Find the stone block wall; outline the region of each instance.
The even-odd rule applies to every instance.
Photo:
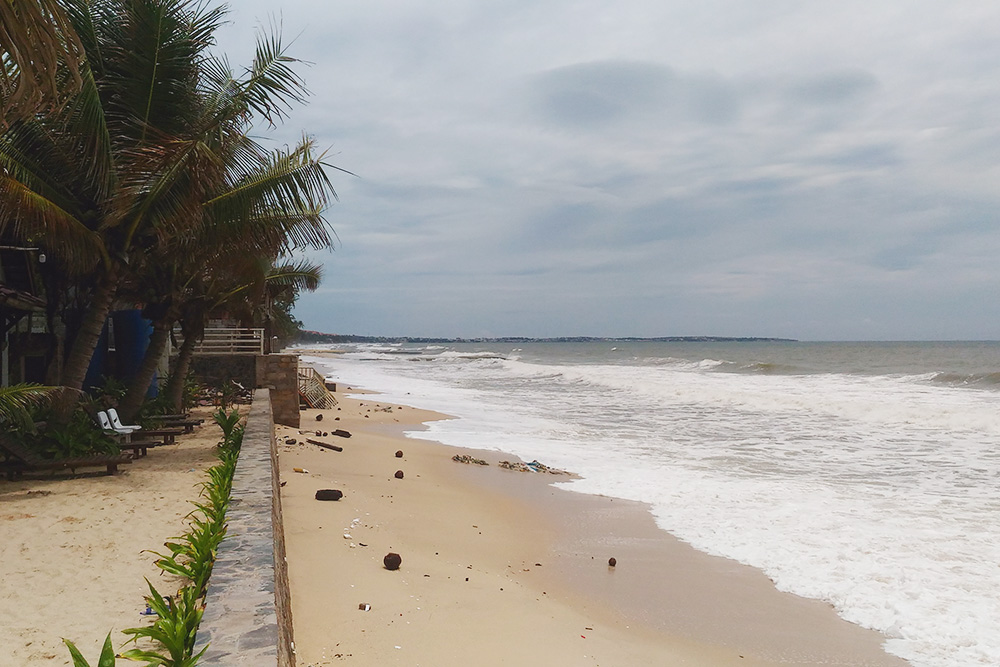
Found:
[[[271,354],[256,356],[256,380],[253,386],[271,389],[271,401],[275,422],[296,428],[300,427],[300,418],[298,388],[298,355],[288,354]]]
[[[254,395],[233,483],[232,498],[227,515],[228,531],[217,552],[217,558],[208,588],[206,607],[196,640],[196,652],[207,646],[207,651],[199,663],[203,667],[294,667],[292,624],[280,498],[276,445],[271,414],[271,391],[259,388]]]

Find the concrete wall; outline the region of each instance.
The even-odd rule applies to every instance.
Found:
[[[258,386],[256,382],[256,367],[254,355],[237,355],[195,355],[191,362],[191,368],[196,377],[207,384],[219,386],[233,379],[248,389]]]
[[[298,367],[298,356],[291,354],[271,354],[267,355],[196,355],[192,360],[192,368],[196,376],[209,384],[219,386],[234,379],[246,388],[259,387],[272,389],[271,398],[275,422],[297,428],[300,424],[297,371]]]
[[[300,427],[300,417],[298,391],[298,355],[288,354],[271,354],[256,356],[256,380],[254,386],[272,388],[271,397],[275,422],[296,428]]]
[[[255,393],[233,482],[232,500],[227,514],[228,532],[218,551],[206,598],[206,608],[197,637],[196,652],[208,645],[208,650],[198,665],[205,667],[294,667],[292,624],[280,498],[277,453],[271,410],[273,397],[268,389],[257,389]]]

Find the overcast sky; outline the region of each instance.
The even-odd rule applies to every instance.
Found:
[[[333,175],[340,200],[327,213],[342,242],[335,251],[316,255],[326,266],[322,288],[301,297],[296,313],[309,329],[340,333],[425,336],[694,335],[773,336],[815,340],[872,339],[999,339],[1000,330],[1000,3],[923,1],[663,0],[375,0],[340,2],[235,0],[218,44],[234,66],[250,63],[255,29],[279,12],[290,54],[313,64],[299,68],[313,96],[272,136],[280,145],[309,132],[329,152],[329,161],[359,176]]]

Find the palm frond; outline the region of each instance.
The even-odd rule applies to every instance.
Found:
[[[80,84],[78,64],[83,53],[83,48],[58,0],[4,0],[0,5],[0,57],[5,65],[0,68],[0,87],[3,91],[0,104],[0,128],[17,119],[25,119],[38,112],[57,108],[62,100]]]
[[[60,388],[29,383],[7,386],[0,386],[0,424],[6,427],[31,428],[33,425],[30,412],[32,408],[43,406]]]
[[[265,278],[266,282],[270,285],[301,290],[315,291],[318,287],[322,278],[323,266],[304,259],[296,262],[287,262],[274,266],[272,270]]]
[[[22,240],[36,240],[43,245],[72,272],[80,273],[92,270],[97,261],[108,259],[106,251],[99,235],[85,226],[75,217],[49,200],[26,187],[18,181],[0,173],[0,230],[9,230],[15,238]]]
[[[42,124],[32,121],[18,123],[0,136],[0,165],[8,177],[14,179],[62,209],[74,214],[79,211],[80,197],[69,188],[80,186],[79,174],[69,148],[57,141]]]
[[[115,95],[108,98],[109,110],[121,124],[121,129],[130,140],[143,143],[153,129],[167,136],[183,136],[198,113],[197,83],[203,54],[210,44],[210,36],[221,15],[219,11],[201,11],[200,7],[189,0],[147,0],[143,2],[124,3],[124,12],[118,22],[120,36],[118,41],[105,45],[107,70],[105,78],[107,86],[114,89]]]
[[[292,104],[303,101],[308,92],[303,81],[291,68],[291,64],[299,61],[287,55],[281,41],[280,29],[272,24],[269,35],[258,36],[257,47],[255,57],[246,79],[241,83],[238,97],[253,111],[259,114],[272,126],[285,115]]]
[[[274,151],[267,162],[255,171],[242,175],[229,190],[206,202],[206,207],[214,218],[248,224],[265,217],[273,221],[285,221],[285,225],[270,231],[284,235],[284,249],[310,247],[319,248],[330,247],[334,237],[322,216],[314,213],[325,208],[331,197],[336,199],[336,193],[326,173],[322,157],[314,158],[311,153],[311,142],[305,140],[292,151]]]

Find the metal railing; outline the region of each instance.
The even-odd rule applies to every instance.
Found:
[[[219,327],[217,328],[206,328],[202,339],[195,349],[195,354],[205,355],[218,354],[240,354],[255,355],[264,353],[264,328],[241,328]],[[178,337],[179,342],[183,339]]]

